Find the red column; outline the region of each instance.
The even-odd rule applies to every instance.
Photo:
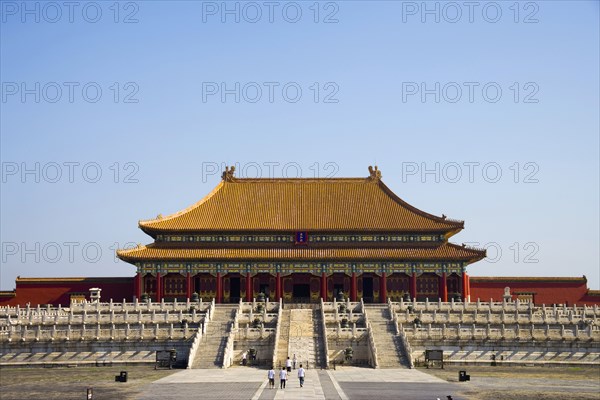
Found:
[[[162,286],[162,277],[160,271],[158,274],[157,272],[156,285],[156,301],[159,302],[161,301],[162,297],[162,291],[163,293]]]
[[[351,281],[350,300],[354,302],[357,301],[357,279],[356,274],[354,271],[352,274]]]
[[[222,280],[221,273],[219,272],[217,272],[216,279],[217,280],[216,285],[216,297],[215,302],[217,303],[221,303],[222,301]]]
[[[253,298],[252,288],[253,288],[252,282],[252,278],[250,273],[248,272],[246,276],[246,300],[247,302],[251,302]]]
[[[276,300],[279,301],[283,296],[282,297],[282,292],[281,277],[279,272],[277,272],[276,275]]]
[[[441,277],[440,280],[439,289],[440,295],[439,295],[442,302],[447,302],[448,300],[447,279],[447,277],[445,272],[443,272]]]
[[[417,273],[413,272],[411,277],[410,286],[410,291],[411,299],[415,299],[417,296],[417,279],[416,274]]]
[[[326,273],[322,273],[321,280],[321,296],[323,300],[323,301],[327,301],[327,278]]]
[[[386,273],[382,271],[382,275],[380,278],[380,299],[381,303],[386,303],[387,301],[387,282]]]
[[[463,271],[462,278],[462,295],[463,301],[466,301],[468,293],[468,275],[464,272]]]
[[[192,289],[191,278],[191,274],[188,272],[186,276],[186,296],[189,300],[192,296]]]
[[[141,300],[142,290],[142,276],[140,272],[139,271],[136,275],[134,282],[134,296],[139,300]]]

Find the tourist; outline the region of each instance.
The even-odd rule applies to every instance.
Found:
[[[280,376],[280,389],[284,389],[286,385],[287,376],[287,372],[283,366],[279,374]]]
[[[305,371],[301,363],[298,370],[298,376],[300,384],[300,387],[303,387],[305,376]]]
[[[295,371],[296,367],[297,361],[296,355],[294,352],[293,359],[293,368]]]
[[[243,366],[246,366],[247,364],[247,352],[244,352],[242,355],[242,362]]]
[[[268,372],[269,387],[272,389],[274,388],[274,383],[275,373],[273,368],[271,368]]]
[[[286,368],[288,373],[291,372],[292,364],[290,359],[288,355],[286,362]]]

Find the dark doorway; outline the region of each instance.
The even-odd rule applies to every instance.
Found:
[[[373,303],[373,278],[371,277],[363,277],[363,299],[364,303]]]
[[[293,301],[296,303],[309,303],[310,301],[310,285],[308,284],[294,284],[293,289]]]
[[[231,277],[230,280],[230,301],[231,303],[235,303],[239,302],[240,298],[240,278],[238,277]]]
[[[338,293],[342,292],[343,294],[344,292],[344,285],[342,284],[334,284],[333,294],[335,299],[337,299]],[[346,297],[348,297],[348,293],[345,293]]]
[[[260,284],[259,287],[259,293],[263,293],[264,294],[266,298],[270,298],[270,289],[269,284]]]

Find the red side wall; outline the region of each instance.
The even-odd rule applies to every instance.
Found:
[[[67,306],[70,304],[70,293],[84,293],[89,301],[89,289],[97,287],[102,289],[101,294],[101,300],[108,301],[112,298],[115,301],[120,301],[124,298],[128,301],[132,301],[134,290],[134,278],[122,277],[124,278],[79,278],[75,279],[69,278],[43,279],[25,278],[16,280],[16,296],[4,296],[0,297],[0,306],[25,306],[28,302],[32,307],[41,304],[47,304]]]
[[[115,302],[124,299],[132,301],[134,294],[134,277],[116,278],[21,278],[16,280],[16,296],[11,296],[6,292],[0,293],[0,306],[25,306],[28,302],[32,307],[41,304],[47,304],[69,306],[71,293],[84,293],[89,300],[89,288],[98,287],[102,289],[101,296],[102,300],[107,301],[112,298]],[[600,291],[590,291],[587,287],[587,280],[583,278],[511,278],[469,277],[470,283],[470,299],[475,302],[478,298],[482,301],[502,301],[505,286],[510,288],[514,300],[517,293],[533,293],[535,304],[546,304],[591,305],[596,304],[600,305]]]
[[[509,287],[510,291],[513,296],[513,300],[517,298],[516,294],[521,293],[533,293],[535,304],[566,304],[571,305],[576,304],[581,305],[586,304],[590,305],[599,304],[600,297],[588,295],[587,282],[585,278],[566,279],[562,280],[555,278],[535,278],[531,279],[521,278],[503,278],[471,277],[471,301],[476,301],[478,297],[482,301],[488,301],[492,299],[495,301],[502,301],[505,287]]]

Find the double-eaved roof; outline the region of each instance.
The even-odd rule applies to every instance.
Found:
[[[121,259],[133,263],[144,261],[277,260],[418,260],[426,261],[445,260],[472,262],[485,257],[485,251],[447,243],[447,238],[463,229],[464,222],[436,216],[417,209],[396,196],[381,180],[381,172],[370,167],[370,176],[366,178],[332,178],[238,179],[233,176],[233,169],[226,169],[223,179],[213,191],[197,203],[173,215],[139,222],[140,229],[154,237],[161,235],[211,234],[266,233],[291,233],[296,232],[344,234],[376,233],[441,235],[445,240],[425,243],[382,243],[308,244],[301,246],[286,244],[233,243],[165,242],[161,239],[150,245],[116,252]]]

